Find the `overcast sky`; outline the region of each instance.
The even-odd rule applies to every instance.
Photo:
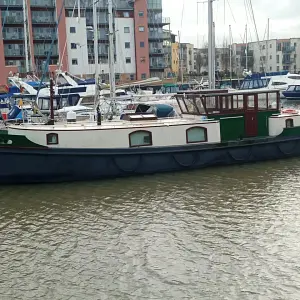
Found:
[[[259,38],[261,40],[267,37],[266,31],[268,17],[270,20],[270,38],[283,38],[300,37],[300,0],[252,0],[252,4]],[[163,16],[171,18],[171,31],[176,34],[181,31],[181,42],[186,42],[193,43],[195,47],[202,47],[207,41],[207,3],[198,3],[198,22],[197,19],[197,2],[205,2],[202,0],[163,0]],[[249,31],[248,34],[248,41],[257,41],[254,24],[250,14],[250,10],[245,7],[245,0],[216,0],[213,5],[214,18],[216,29],[216,45],[221,46],[225,39],[229,41],[229,24],[232,28],[233,42],[241,43],[245,35],[245,25],[248,24]]]

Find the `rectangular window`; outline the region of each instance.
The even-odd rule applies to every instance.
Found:
[[[128,27],[124,27],[124,33],[130,33],[130,28]]]
[[[270,44],[270,48],[272,48],[272,44]]]
[[[129,16],[129,12],[123,12],[123,17],[128,18],[129,18],[130,14]]]
[[[72,65],[78,65],[78,60],[76,59],[72,59]]]
[[[130,42],[125,42],[125,48],[128,49],[130,48]]]
[[[139,32],[144,32],[145,30],[144,26],[139,26]]]
[[[126,63],[131,63],[131,58],[130,57],[126,57]]]
[[[270,55],[270,60],[272,60],[272,55]]]
[[[279,55],[277,55],[276,58],[276,62],[279,63]]]
[[[144,41],[140,42],[140,47],[143,48],[145,47],[145,43],[143,42]]]
[[[142,73],[141,75],[141,79],[146,79],[146,73]]]
[[[280,70],[278,65],[277,68],[277,72],[281,71]]]
[[[135,76],[134,74],[130,74],[130,80],[133,81]]]
[[[144,17],[144,12],[143,11],[139,11],[138,15],[140,16],[138,17]]]
[[[71,43],[71,49],[77,49],[77,44],[75,43]]]
[[[70,27],[70,33],[76,33],[76,28],[74,27]]]
[[[115,74],[115,80],[120,80],[120,74]]]

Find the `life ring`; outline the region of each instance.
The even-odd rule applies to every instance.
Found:
[[[297,110],[293,109],[285,109],[281,110],[281,113],[284,114],[298,114],[299,112]]]

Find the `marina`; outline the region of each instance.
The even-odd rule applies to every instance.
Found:
[[[0,3],[0,245],[0,300],[27,299],[113,300],[254,299],[286,300],[300,299],[299,278],[300,118],[300,38],[288,38],[286,34],[296,34],[297,21],[290,10],[297,7],[295,0],[286,0],[285,7],[268,5],[256,0],[203,2],[159,0],[6,0]]]

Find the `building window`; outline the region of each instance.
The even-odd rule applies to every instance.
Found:
[[[128,49],[130,48],[130,42],[125,42],[125,48]]]
[[[270,44],[270,48],[272,48],[272,44]]]
[[[76,33],[76,28],[74,27],[70,27],[70,33]]]
[[[270,58],[271,61],[272,59],[272,55],[271,54],[269,58]]]
[[[76,59],[72,59],[72,65],[78,65],[78,60]]]
[[[130,33],[130,27],[124,27],[124,33]]]
[[[294,47],[298,46],[297,45],[296,41],[294,44]]]
[[[128,18],[129,18],[130,14],[129,16],[129,12],[123,12],[123,17]]]
[[[139,26],[139,32],[144,32],[145,30],[144,26]]]
[[[193,127],[186,130],[186,142],[189,143],[193,143],[206,142],[207,140],[207,129],[203,127]]]
[[[142,40],[140,43],[140,47],[143,48],[145,47],[145,44]]]
[[[77,49],[77,44],[75,43],[71,43],[71,49]]]
[[[279,66],[277,66],[277,72],[281,71],[280,70]]]
[[[279,63],[279,55],[277,55],[276,58],[276,62]]]
[[[115,74],[115,80],[120,80],[120,74]]]
[[[130,74],[130,80],[133,81],[135,77],[135,75],[134,74]]]
[[[294,124],[293,119],[286,119],[286,128],[290,128],[294,127]]]
[[[144,12],[143,11],[139,11],[138,15],[140,16],[138,17],[144,17]]]
[[[141,75],[141,79],[146,79],[146,73],[142,73]]]
[[[46,135],[47,146],[48,145],[57,145],[59,143],[58,134],[54,133],[50,133]]]
[[[138,131],[136,131],[129,134],[129,143],[130,147],[134,147],[151,146],[152,144],[152,133],[148,131],[140,130]]]
[[[270,71],[272,71],[272,67],[270,65]]]
[[[131,58],[130,57],[126,57],[126,63],[129,63],[127,64],[131,63]]]

